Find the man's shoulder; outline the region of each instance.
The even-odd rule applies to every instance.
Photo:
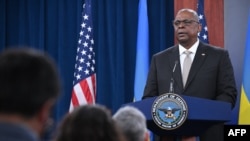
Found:
[[[7,141],[5,140],[12,141],[38,141],[38,137],[27,127],[25,127],[21,125],[9,123],[5,122],[7,123],[0,122],[0,141]]]
[[[174,52],[178,51],[178,46],[176,45],[169,47],[153,55],[156,56],[163,56],[174,53]]]
[[[226,52],[226,49],[222,47],[211,44],[209,44],[201,42],[200,45],[201,48],[207,50],[207,51],[218,52]]]

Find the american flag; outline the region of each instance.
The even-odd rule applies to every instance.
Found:
[[[82,20],[77,49],[75,68],[74,74],[73,87],[72,94],[69,111],[71,111],[76,107],[80,105],[87,104],[91,104],[95,103],[96,95],[96,82],[95,61],[95,54],[93,46],[94,48],[93,30],[92,26],[91,7],[91,0],[85,0],[85,4],[83,4]]]
[[[207,43],[209,43],[208,32],[207,23],[206,25],[206,20],[204,12],[204,0],[198,0],[197,8],[197,10],[198,8],[197,13],[199,17],[199,21],[202,25],[202,29],[200,33],[198,35],[199,39],[204,42]]]

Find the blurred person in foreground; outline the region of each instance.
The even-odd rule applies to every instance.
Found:
[[[59,126],[54,137],[54,141],[126,141],[123,135],[112,118],[112,116],[110,110],[105,107],[105,106],[97,104],[91,105],[93,104],[88,104],[84,105],[81,105],[66,115],[65,116],[59,125]]]
[[[39,141],[50,121],[50,117],[51,109],[55,103],[60,93],[60,82],[58,72],[56,68],[56,64],[52,58],[44,53],[34,49],[26,47],[16,48],[11,48],[4,50],[0,53],[0,123],[0,141]]]
[[[175,30],[175,34],[178,44],[177,44],[152,56],[151,64],[142,100],[149,97],[158,96],[167,93],[171,90],[170,86],[172,77],[174,79],[174,83],[173,87],[174,93],[179,94],[196,97],[219,101],[230,102],[232,109],[235,105],[237,94],[234,73],[228,51],[225,49],[201,42],[198,38],[198,35],[201,30],[202,26],[199,21],[199,18],[195,10],[190,9],[180,9],[178,12],[173,22],[173,25]],[[203,133],[200,137],[200,141],[223,141],[224,132],[223,123],[212,126]],[[187,55],[191,63],[190,71],[183,66]]]
[[[146,123],[146,118],[144,114],[138,109],[135,107],[129,106],[125,106],[118,109],[118,110],[113,116],[113,118],[121,129],[128,141],[149,141],[149,134]]]

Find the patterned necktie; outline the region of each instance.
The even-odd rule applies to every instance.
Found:
[[[183,63],[183,69],[182,73],[183,83],[184,88],[188,77],[188,76],[192,62],[190,55],[192,52],[191,52],[187,50],[183,53],[187,55],[186,56]]]

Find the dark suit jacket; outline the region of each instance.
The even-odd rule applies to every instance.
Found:
[[[22,125],[16,123],[0,122],[0,141],[39,141],[39,139],[37,135],[30,129],[29,128]]]
[[[225,49],[213,46],[200,42],[192,64],[186,84],[185,88],[183,87],[180,63],[176,66],[175,72],[172,71],[176,61],[180,62],[179,56],[179,50],[177,45],[169,48],[163,51],[156,54],[152,57],[150,68],[147,81],[142,99],[149,97],[157,96],[169,92],[170,86],[170,81],[172,76],[174,79],[174,93],[203,98],[215,100],[219,100],[228,102],[232,104],[232,109],[235,104],[237,93],[235,82],[234,73],[230,58],[228,53]],[[223,141],[223,125],[210,129],[205,133],[201,137],[201,141]]]

